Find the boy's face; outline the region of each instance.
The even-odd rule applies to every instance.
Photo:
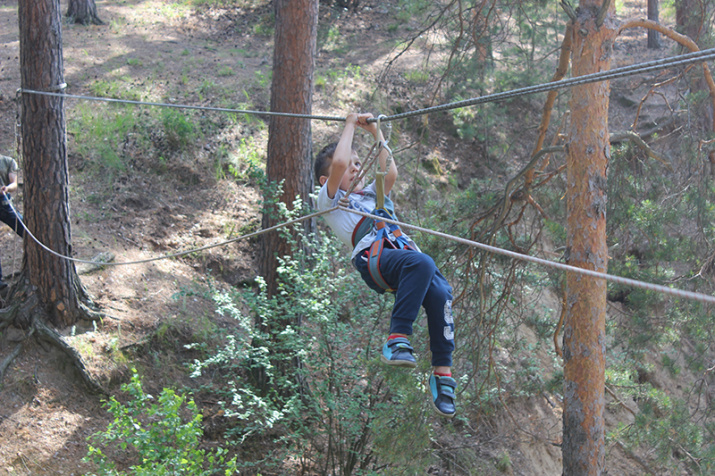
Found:
[[[360,169],[361,165],[360,159],[354,150],[351,154],[350,164],[344,173],[339,186],[340,190],[346,191],[349,189],[353,179],[357,174]],[[361,191],[364,185],[364,179],[361,179],[355,186],[354,191]],[[327,181],[328,177],[324,176],[321,176],[320,182],[322,186]],[[328,173],[330,174],[332,167],[332,163]]]
[[[361,166],[361,163],[357,153],[352,150],[350,164],[346,170],[341,181],[340,185],[340,189],[346,191],[349,189],[353,179],[359,171]],[[363,179],[355,185],[354,191],[358,191],[362,190],[363,186]]]

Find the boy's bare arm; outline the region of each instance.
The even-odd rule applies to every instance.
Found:
[[[358,125],[372,134],[375,140],[381,143],[385,142],[381,130],[377,129],[377,125],[374,121],[370,123],[366,121],[374,116],[371,114],[362,114],[358,116]],[[389,194],[398,176],[398,171],[394,159],[390,164],[385,177],[384,192],[385,194]],[[387,159],[388,161],[389,154],[385,148],[381,148],[378,158],[379,162],[380,170],[385,170]]]
[[[18,186],[17,181],[17,174],[13,172],[8,173],[8,178],[10,182],[10,183],[1,187],[0,188],[0,192],[5,193],[13,193],[17,190]]]
[[[327,190],[329,198],[334,198],[339,188],[342,178],[350,164],[352,152],[352,145],[355,129],[358,119],[358,115],[354,113],[350,113],[346,118],[345,126],[342,133],[334,153],[330,168],[330,173],[327,182]]]

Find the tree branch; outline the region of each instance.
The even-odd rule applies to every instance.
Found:
[[[673,168],[669,161],[660,156],[636,133],[632,131],[625,132],[615,133],[610,134],[610,142],[613,143],[621,142],[628,139],[645,152],[647,156],[658,161],[673,172]]]
[[[603,24],[609,8],[611,3],[611,0],[604,0],[602,6],[601,6],[597,15],[595,23],[597,28],[600,28]]]
[[[698,45],[690,38],[675,31],[671,28],[666,27],[650,20],[641,19],[628,21],[619,28],[617,35],[620,35],[624,30],[634,28],[643,28],[655,30],[670,39],[687,48],[692,52],[700,51]],[[715,112],[715,82],[707,62],[703,61],[702,65],[705,79],[709,90],[713,109]],[[713,132],[715,130],[715,119],[712,125]]]
[[[575,22],[577,17],[575,12],[568,0],[561,0],[561,5],[567,15],[568,15],[572,22]]]

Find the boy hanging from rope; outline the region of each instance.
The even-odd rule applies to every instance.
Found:
[[[382,349],[381,361],[390,366],[414,368],[417,364],[409,340],[420,306],[424,306],[427,315],[433,371],[429,379],[432,404],[438,414],[450,418],[455,414],[455,380],[451,377],[452,354],[454,347],[454,325],[452,313],[452,289],[430,256],[420,252],[418,247],[394,225],[384,229],[385,222],[378,222],[365,230],[363,218],[359,215],[342,210],[336,210],[323,216],[338,238],[352,248],[352,262],[368,286],[379,293],[394,292],[395,300],[390,323],[390,333]],[[369,132],[380,145],[378,158],[382,171],[387,167],[384,177],[384,196],[388,196],[399,174],[393,160],[387,165],[389,153],[381,132],[370,114],[351,113],[347,117],[339,141],[326,146],[317,155],[314,166],[315,176],[321,187],[318,198],[318,210],[331,209],[340,202],[348,208],[370,213],[375,210],[378,199],[375,181],[364,188],[362,180],[358,181],[349,196],[345,197],[361,167],[360,160],[352,145],[356,126]],[[378,244],[381,251],[371,257]],[[386,199],[387,209],[392,203]]]

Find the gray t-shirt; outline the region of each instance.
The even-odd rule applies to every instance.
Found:
[[[7,185],[11,182],[9,177],[10,173],[17,173],[18,169],[17,162],[13,158],[2,155],[0,155],[0,179],[2,182],[0,185]]]
[[[352,235],[355,228],[363,216],[341,210],[336,210],[322,216],[339,239],[349,247],[352,247]],[[352,192],[348,198],[349,204],[348,208],[368,213],[374,210],[376,202],[375,182],[373,182],[359,192]],[[320,190],[317,201],[317,207],[319,211],[327,210],[337,205],[340,199],[347,193],[339,189],[334,198],[328,197],[327,182]],[[361,251],[369,247],[377,236],[374,228],[357,243],[352,252],[351,260]],[[419,250],[413,241],[404,234],[413,249]],[[395,239],[390,233],[389,238]]]

